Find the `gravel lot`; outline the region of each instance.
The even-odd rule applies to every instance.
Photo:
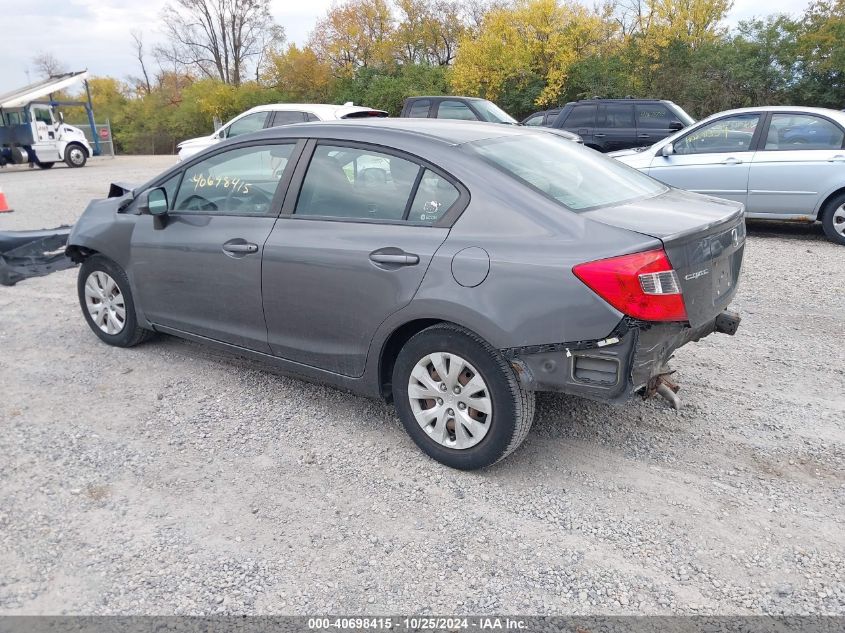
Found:
[[[492,469],[471,474],[448,470],[425,457],[405,434],[389,406],[267,372],[257,365],[166,336],[131,350],[109,348],[93,337],[78,310],[73,269],[0,289],[0,614],[418,613],[649,614],[845,613],[845,250],[824,240],[819,227],[751,225],[744,277],[736,305],[745,319],[736,337],[714,336],[679,350],[675,364],[685,406],[679,413],[658,399],[617,408],[568,397],[542,396],[533,431],[520,451]],[[0,230],[48,227],[74,221],[91,197],[104,195],[111,180],[141,181],[173,163],[173,156],[93,160],[84,170],[0,169],[0,184],[17,212],[0,216]]]

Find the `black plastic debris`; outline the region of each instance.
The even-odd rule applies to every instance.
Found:
[[[72,227],[62,226],[58,228],[29,231],[0,231],[0,285],[11,286],[24,279],[48,274],[77,265],[65,255],[65,246]]]

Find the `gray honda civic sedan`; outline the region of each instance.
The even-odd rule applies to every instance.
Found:
[[[83,314],[94,333],[107,344],[128,348],[161,331],[258,359],[286,372],[365,395],[392,400],[407,432],[428,455],[452,468],[473,469],[494,464],[517,448],[531,427],[536,391],[556,391],[614,403],[657,392],[678,406],[668,362],[675,348],[715,332],[734,333],[740,317],[727,309],[737,287],[745,239],[742,204],[675,190],[596,152],[541,131],[483,123],[386,119],[361,122],[310,123],[270,129],[218,144],[139,187],[112,185],[108,199],[92,201],[69,237],[67,253],[80,264],[78,294]]]

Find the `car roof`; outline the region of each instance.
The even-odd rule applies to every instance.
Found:
[[[845,112],[838,110],[825,108],[804,106],[761,106],[757,107],[750,107],[740,108],[718,112],[707,117],[707,119],[733,114],[768,112],[779,112],[796,113],[817,114],[834,118],[841,122],[845,122]]]
[[[456,99],[474,101],[487,101],[489,100],[479,97],[475,97],[456,95],[421,95],[419,96],[415,96],[409,97],[405,100],[407,101],[419,99]]]
[[[612,102],[635,103],[673,103],[672,101],[663,99],[643,98],[635,98],[598,98],[584,99],[568,102],[567,105],[572,104],[589,103]]]
[[[363,132],[376,135],[380,132],[387,132],[392,135],[423,138],[451,145],[458,145],[486,139],[537,133],[537,131],[522,126],[483,122],[443,119],[388,118],[371,119],[337,120],[288,125],[266,129],[250,134],[250,138],[280,138],[305,136],[321,138],[334,138],[338,133],[348,132],[353,134]],[[237,139],[246,139],[248,135],[240,135]]]
[[[280,103],[276,104],[265,104],[254,107],[241,114],[268,111],[303,111],[310,112],[321,117],[339,117],[351,113],[365,111],[382,111],[376,109],[363,106],[347,105],[303,103]]]

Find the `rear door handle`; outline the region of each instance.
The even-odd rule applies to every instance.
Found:
[[[594,135],[593,136],[597,138],[603,138],[607,135],[603,133],[594,133]]]
[[[645,139],[650,138],[650,134],[640,133],[639,135],[638,133],[638,138],[640,138]]]
[[[737,158],[733,157],[728,157],[722,161],[722,164],[728,165],[732,165],[741,164],[743,163],[742,159]]]
[[[845,162],[845,155],[836,155],[829,159],[828,158],[828,162]]]
[[[400,252],[392,252],[388,253],[384,252],[374,251],[369,255],[369,259],[375,263],[380,264],[396,265],[401,266],[415,265],[419,263],[419,256],[415,254]]]
[[[254,253],[258,251],[258,247],[256,244],[239,242],[229,243],[228,242],[223,245],[224,252],[242,254]]]

